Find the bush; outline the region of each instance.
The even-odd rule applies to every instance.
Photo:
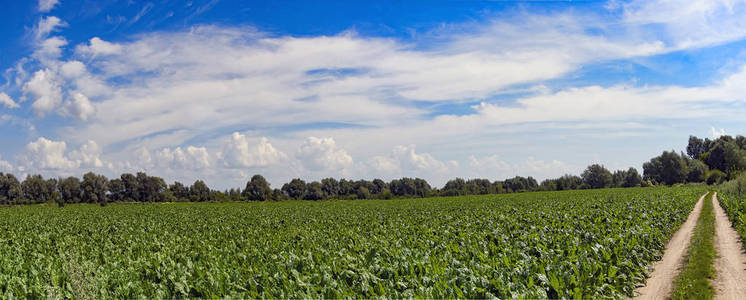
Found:
[[[707,173],[706,180],[706,184],[711,185],[720,184],[725,180],[726,176],[722,171],[715,169],[713,169]]]

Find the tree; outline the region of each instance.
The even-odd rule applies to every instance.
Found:
[[[688,166],[687,182],[703,182],[705,181],[708,169],[704,162],[696,159],[687,160]]]
[[[306,182],[298,178],[294,178],[290,182],[283,185],[281,191],[288,197],[296,200],[303,199],[305,195],[306,191]]]
[[[356,195],[358,199],[367,199],[371,198],[371,194],[367,187],[361,186],[359,186],[357,190]]]
[[[321,180],[321,188],[325,195],[330,198],[336,198],[340,196],[340,191],[341,189],[339,181],[333,178],[325,178]]]
[[[373,188],[369,191],[373,194],[379,195],[383,194],[383,190],[388,190],[388,184],[382,180],[380,179],[374,179],[372,182]]]
[[[252,177],[247,183],[245,188],[243,192],[244,197],[251,201],[265,201],[270,199],[272,190],[271,191],[270,185],[263,176],[257,174]]]
[[[21,202],[23,195],[23,191],[20,183],[13,174],[4,174],[0,171],[0,204],[5,205],[18,204]]]
[[[603,166],[598,164],[594,164],[589,166],[582,174],[582,178],[585,184],[587,184],[591,188],[603,188],[610,187],[612,183],[612,175],[610,171]]]
[[[706,182],[708,185],[712,185],[719,184],[725,181],[726,175],[722,172],[720,170],[714,169],[708,172],[706,176]]]
[[[108,188],[109,192],[108,199],[113,202],[119,202],[124,200],[125,196],[125,188],[124,184],[122,180],[118,178],[114,178],[109,181]]]
[[[627,171],[623,170],[618,170],[612,173],[612,187],[622,187],[626,178],[627,174]]]
[[[440,193],[445,196],[457,196],[466,194],[466,183],[463,179],[459,178],[454,179],[450,180],[446,183]]]
[[[632,167],[631,167],[626,171],[626,176],[622,185],[622,187],[637,187],[641,186],[642,182],[642,178],[636,169]]]
[[[308,200],[313,200],[315,201],[320,200],[324,200],[325,196],[321,188],[322,187],[321,183],[315,181],[310,183],[309,183],[306,188],[303,197],[303,199]]]
[[[687,179],[688,171],[687,163],[684,158],[674,151],[664,151],[660,156],[652,158],[650,161],[643,164],[644,176],[644,180],[651,180],[656,183],[662,183],[668,185],[672,185],[678,183],[683,183]]]
[[[189,190],[190,194],[190,200],[197,202],[202,202],[210,200],[210,190],[205,183],[201,180],[196,180]]]
[[[687,154],[693,159],[698,159],[704,153],[708,151],[706,147],[705,141],[696,137],[696,136],[691,135],[689,139],[687,147]]]
[[[97,175],[91,172],[87,172],[89,173],[84,174],[83,179],[81,183],[81,197],[83,202],[90,203],[97,203],[102,205],[106,205],[107,201],[106,194],[108,187],[108,180],[105,176],[101,175]]]
[[[120,176],[122,182],[124,187],[124,192],[123,194],[124,198],[123,200],[128,202],[132,201],[139,202],[144,201],[140,197],[139,193],[140,189],[137,177],[129,173],[125,173]]]
[[[29,175],[21,184],[23,194],[27,201],[31,203],[43,203],[50,202],[55,200],[56,184],[56,180],[51,180],[45,181],[42,176],[37,174],[38,175]]]
[[[81,200],[81,191],[80,180],[76,177],[60,178],[58,182],[58,190],[60,194],[61,204],[63,205],[66,203],[79,203]]]
[[[163,193],[166,190],[167,186],[165,182],[162,178],[153,176],[149,176],[142,172],[138,172],[136,176],[137,188],[137,194],[139,201],[146,202],[159,202],[164,200]]]
[[[189,200],[189,188],[182,184],[181,182],[175,181],[174,183],[170,185],[168,189],[174,197],[178,200],[186,201]]]

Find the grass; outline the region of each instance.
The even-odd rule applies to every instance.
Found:
[[[715,276],[715,270],[713,266],[716,255],[716,251],[713,243],[715,232],[715,217],[711,200],[712,191],[705,196],[701,213],[697,222],[687,254],[684,263],[684,268],[674,281],[674,289],[672,293],[672,299],[712,299],[714,294],[714,290],[709,280]]]

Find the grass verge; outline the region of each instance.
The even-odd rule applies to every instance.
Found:
[[[715,217],[713,209],[712,198],[713,193],[709,192],[703,200],[703,204],[701,213],[696,225],[689,248],[685,257],[683,270],[679,274],[674,281],[674,288],[672,294],[672,299],[712,299],[714,294],[714,290],[709,280],[715,276],[715,270],[713,266],[716,255],[716,251],[714,247],[715,223]]]

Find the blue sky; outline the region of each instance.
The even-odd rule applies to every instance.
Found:
[[[92,1],[42,0],[38,1],[4,1],[0,19],[0,139],[0,171],[51,176],[79,175],[90,170],[110,176],[143,170],[167,179],[188,182],[201,178],[217,188],[241,187],[252,174],[262,173],[276,186],[297,176],[312,181],[325,177],[367,178],[422,177],[439,186],[452,177],[502,179],[520,174],[541,179],[580,172],[590,163],[601,163],[612,169],[636,167],[663,150],[683,150],[689,134],[706,137],[744,132],[743,112],[746,99],[745,1],[418,1]]]

